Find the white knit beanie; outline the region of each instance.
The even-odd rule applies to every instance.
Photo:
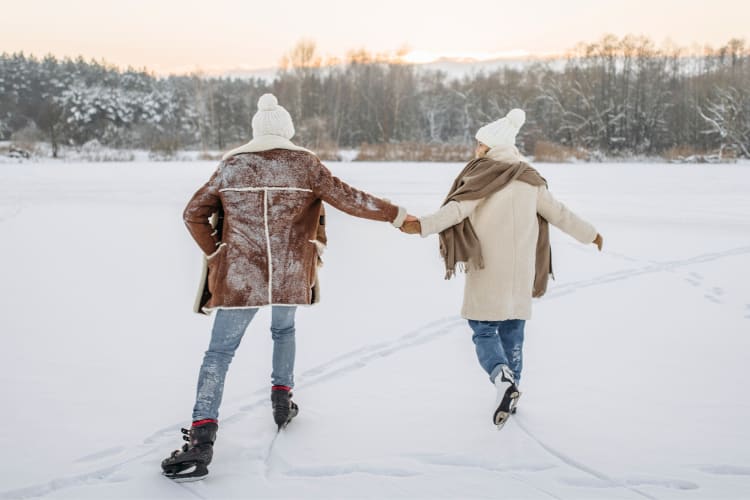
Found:
[[[491,149],[493,148],[514,146],[516,137],[521,127],[525,122],[525,112],[517,108],[510,111],[505,117],[484,126],[479,129],[476,134],[476,139],[486,145]]]
[[[261,136],[270,135],[280,136],[286,139],[290,139],[294,136],[295,132],[291,116],[285,108],[279,105],[277,99],[273,94],[268,93],[261,96],[258,101],[258,110],[252,120],[253,137],[256,138]]]

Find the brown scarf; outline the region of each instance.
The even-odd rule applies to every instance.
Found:
[[[515,179],[535,186],[546,186],[547,182],[534,168],[524,162],[510,163],[501,162],[486,158],[471,160],[459,174],[451,187],[443,205],[451,201],[461,201],[483,199],[503,189]],[[445,261],[446,271],[445,280],[454,276],[456,267],[465,271],[484,268],[484,264],[479,240],[468,218],[440,233],[440,252]],[[533,289],[533,297],[541,297],[546,292],[548,277],[552,274],[551,253],[548,222],[538,214],[539,232],[536,251],[536,270]]]

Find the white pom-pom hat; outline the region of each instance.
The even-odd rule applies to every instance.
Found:
[[[261,96],[258,101],[258,110],[252,120],[253,137],[255,138],[268,135],[279,136],[290,140],[295,134],[292,118],[286,109],[278,104],[277,98],[272,94],[268,93]]]
[[[525,112],[521,109],[516,108],[509,111],[506,116],[496,121],[481,127],[477,132],[475,137],[479,141],[487,145],[490,149],[515,146],[516,137],[520,129],[525,122]]]

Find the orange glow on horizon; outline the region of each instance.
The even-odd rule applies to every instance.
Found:
[[[493,0],[466,0],[458,4],[453,0],[380,0],[376,6],[337,0],[287,0],[282,11],[278,4],[254,2],[178,0],[131,0],[126,8],[112,7],[97,0],[69,0],[62,2],[28,0],[4,6],[0,24],[0,51],[22,52],[40,57],[47,55],[102,60],[120,67],[146,68],[158,74],[203,72],[210,75],[230,71],[273,70],[300,39],[314,39],[321,62],[345,61],[349,53],[363,48],[371,54],[399,54],[401,61],[418,64],[435,62],[443,58],[478,61],[497,59],[545,59],[566,53],[581,42],[595,42],[608,32],[620,37],[630,34],[648,36],[658,47],[668,40],[692,53],[700,53],[704,45],[719,46],[736,37],[750,39],[750,2],[743,0],[649,0],[567,0],[529,0],[518,4]]]

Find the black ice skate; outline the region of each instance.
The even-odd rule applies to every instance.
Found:
[[[298,406],[291,400],[292,396],[292,393],[289,387],[283,386],[273,386],[271,395],[272,407],[274,420],[278,427],[278,431],[285,427],[299,412]]]
[[[162,461],[163,475],[177,482],[195,481],[204,479],[208,472],[207,466],[211,463],[213,452],[213,447],[216,437],[218,425],[214,419],[195,422],[190,429],[180,429],[186,442],[180,450],[176,450],[167,458]]]
[[[495,379],[495,385],[497,389],[497,406],[493,416],[493,422],[500,430],[504,426],[511,414],[515,413],[515,409],[520,393],[515,383],[513,374],[507,366],[503,366],[500,372]]]

